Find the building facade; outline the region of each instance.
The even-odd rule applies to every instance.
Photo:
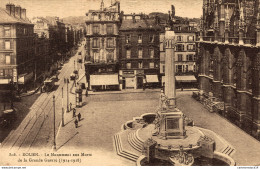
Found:
[[[158,19],[152,20],[148,19],[143,15],[136,15],[134,14],[130,16],[125,14],[119,33],[120,35],[120,45],[119,55],[120,69],[119,73],[120,77],[120,89],[136,89],[143,88],[143,84],[147,87],[155,87],[160,85],[158,77],[159,73],[160,66],[159,33],[161,29],[158,23]]]
[[[260,13],[259,0],[246,0],[242,1],[230,0],[215,1],[207,0],[203,0],[203,15],[201,23],[200,38],[199,47],[200,45],[199,58],[200,62],[199,69],[199,75],[200,99],[208,108],[218,109],[217,111],[225,117],[250,134],[259,139],[260,139],[260,52],[259,48],[260,44]]]
[[[34,64],[35,59],[34,54],[34,24],[30,23],[26,16],[26,9],[20,7],[13,4],[7,4],[5,9],[0,8],[0,86],[3,87],[7,85],[12,81],[16,84],[16,88],[18,89],[18,84],[23,85],[29,81],[33,78]]]
[[[56,64],[56,69],[55,67],[55,63],[57,63],[62,60],[65,57],[67,49],[66,42],[66,28],[64,23],[57,17],[45,17],[47,18],[40,17],[36,17],[38,18],[33,18],[32,21],[34,24],[34,33],[38,34],[38,37],[43,38],[47,38],[49,41],[50,46],[49,49],[49,53],[52,64],[54,67],[52,68],[57,70],[58,64]]]
[[[196,87],[196,83],[197,81],[195,77],[195,76],[197,72],[197,63],[196,65],[197,59],[196,45],[197,35],[197,30],[195,27],[188,24],[174,24],[172,28],[172,29],[175,33],[176,38],[175,55],[175,67],[177,87]],[[165,52],[164,41],[165,33],[161,31],[160,36],[160,73],[162,76],[162,83],[164,83],[165,65]]]
[[[108,8],[104,8],[104,3],[102,0],[101,5],[99,10],[90,10],[86,14],[87,18],[86,23],[86,60],[89,63],[85,65],[86,71],[86,75],[88,84],[90,90],[94,89],[114,89],[119,87],[118,76],[118,41],[119,36],[118,32],[120,24],[120,3],[117,1]],[[107,73],[112,80],[107,80]],[[92,79],[101,79],[99,80],[90,80]]]

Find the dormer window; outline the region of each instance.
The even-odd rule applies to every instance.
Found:
[[[130,43],[130,38],[131,38],[130,34],[127,34],[126,37],[126,42],[127,44]]]
[[[142,34],[139,34],[138,37],[138,43],[142,43]]]

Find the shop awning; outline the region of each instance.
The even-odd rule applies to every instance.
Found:
[[[158,76],[156,75],[146,75],[146,79],[147,83],[155,83],[160,82],[158,80]]]
[[[110,75],[90,75],[90,83],[92,86],[95,85],[119,85],[118,76],[118,74],[114,74]]]
[[[190,75],[188,76],[175,76],[176,81],[179,82],[197,82],[197,80],[194,75]]]

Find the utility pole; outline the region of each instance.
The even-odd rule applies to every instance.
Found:
[[[68,85],[69,83],[69,79],[66,79],[67,87],[67,112],[69,112],[69,89]]]
[[[62,127],[64,127],[64,112],[63,99],[63,86],[62,88]]]
[[[55,127],[55,95],[53,95],[53,104],[54,118],[54,136],[53,149],[56,150],[56,140]]]
[[[35,69],[34,74],[34,89],[36,86],[36,78],[37,80],[36,73],[36,69],[37,71],[36,66],[37,65],[35,60],[34,65]]]

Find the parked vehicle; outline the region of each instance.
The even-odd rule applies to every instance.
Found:
[[[50,92],[54,86],[55,84],[55,78],[47,78],[44,82],[44,86],[42,88],[42,92]]]

